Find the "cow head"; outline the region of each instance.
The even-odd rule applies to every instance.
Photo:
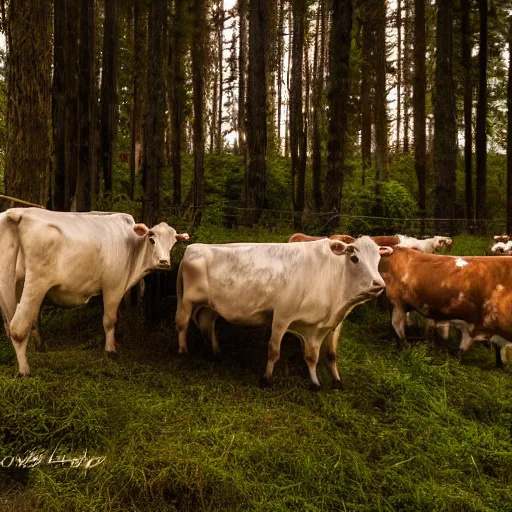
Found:
[[[150,256],[150,264],[151,268],[170,269],[170,253],[172,248],[177,241],[184,240],[189,240],[190,236],[186,233],[178,234],[175,229],[171,227],[165,222],[161,222],[150,229],[143,223],[135,224],[134,229],[136,234],[147,239],[147,243],[151,245]]]
[[[340,241],[330,241],[330,248],[333,253],[338,256],[345,255],[345,274],[350,287],[350,295],[360,297],[376,297],[385,289],[385,283],[378,271],[378,266],[381,254],[390,254],[394,251],[390,246],[379,247],[369,236],[363,236],[355,241],[354,243],[346,244]]]
[[[436,252],[441,249],[445,248],[449,251],[451,250],[452,246],[452,239],[449,237],[439,236],[435,236],[433,237],[434,243],[434,251]]]

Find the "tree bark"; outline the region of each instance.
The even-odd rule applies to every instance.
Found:
[[[30,0],[18,0],[9,2],[9,45],[7,57],[7,86],[8,92],[7,103],[7,141],[4,178],[6,194],[29,202],[45,205],[48,197],[51,160],[50,155],[50,141],[52,108],[51,95],[51,52],[49,27],[50,23],[50,7],[48,2],[34,2]]]
[[[464,158],[465,180],[466,217],[468,220],[473,219],[474,213],[473,203],[472,168],[472,146],[473,142],[472,135],[472,90],[471,65],[470,17],[471,0],[461,0],[461,35],[462,57],[464,97]]]
[[[371,165],[372,127],[372,112],[371,89],[373,33],[373,29],[369,14],[369,6],[367,2],[363,7],[362,42],[361,84],[360,86],[361,102],[361,137],[362,175],[362,184],[365,185],[365,177],[366,171]]]
[[[205,69],[206,40],[207,36],[206,13],[206,0],[194,0],[194,23],[195,31],[192,43],[192,69],[194,118],[193,122],[194,162],[193,197],[193,202],[194,206],[202,206],[204,201],[204,105],[205,85],[204,81]]]
[[[113,159],[115,149],[116,135],[118,98],[117,87],[119,40],[119,28],[117,0],[105,0],[105,14],[103,40],[103,60],[101,84],[101,109],[100,128],[101,150],[101,162],[103,173],[105,193],[112,193],[112,181]]]
[[[480,19],[479,81],[477,110],[476,129],[476,189],[478,192],[476,196],[475,213],[476,220],[485,218],[486,212],[487,161],[487,141],[486,130],[487,108],[487,47],[488,33],[487,35],[488,4],[487,0],[478,0]]]
[[[279,5],[279,12],[277,36],[277,153],[281,155],[281,126],[282,120],[281,116],[282,98],[283,72],[283,52],[284,40],[284,18],[285,14],[284,9],[285,2],[281,1]]]
[[[92,3],[86,0],[82,0],[80,15],[79,77],[79,87],[78,94],[79,100],[78,113],[80,137],[79,141],[79,159],[76,188],[76,211],[89,211],[91,207],[91,178],[94,144],[93,140],[94,130],[93,118],[94,107],[93,103],[94,99],[94,7]]]
[[[426,49],[425,26],[425,0],[415,0],[414,37],[414,78],[413,101],[414,123],[414,144],[415,170],[418,183],[418,204],[420,211],[420,216],[424,217],[426,214],[426,109],[425,101],[426,91]]]
[[[374,12],[372,18],[372,22],[375,26],[375,45],[374,49],[375,81],[375,140],[376,144],[375,153],[375,160],[376,180],[381,181],[385,179],[385,174],[387,159],[388,144],[387,137],[387,106],[386,83],[386,38],[385,34],[386,24],[386,5],[385,0],[377,0],[374,6]]]
[[[321,210],[322,206],[322,166],[321,143],[320,120],[321,116],[323,85],[323,62],[320,53],[322,50],[320,43],[321,30],[323,30],[323,25],[325,9],[325,2],[321,1],[317,10],[314,53],[313,72],[312,111],[312,167],[313,197],[316,210]]]
[[[437,218],[453,219],[455,215],[455,202],[456,192],[455,179],[457,146],[456,145],[456,125],[455,102],[452,68],[452,11],[450,2],[439,2],[437,9],[436,56],[436,78],[434,104],[434,118],[435,122],[434,143],[434,160],[435,182],[434,213]],[[443,226],[437,226],[438,231]]]
[[[133,87],[132,124],[131,143],[130,168],[130,198],[135,200],[135,186],[142,159],[143,137],[143,120],[145,116],[145,105],[147,74],[147,13],[144,0],[134,0],[134,54]]]
[[[509,16],[508,39],[509,61],[507,93],[507,198],[506,202],[507,206],[506,213],[507,226],[506,228],[509,235],[512,231],[512,16]]]
[[[157,221],[160,205],[160,193],[161,173],[164,163],[165,102],[165,81],[164,64],[167,53],[166,38],[167,16],[167,0],[153,0],[150,5],[149,24],[147,91],[148,96],[147,113],[144,129],[143,164],[143,182],[144,196],[142,208],[142,220],[149,226],[153,226]]]
[[[66,140],[66,161],[64,210],[69,211],[74,207],[75,199],[79,157],[79,121],[78,116],[79,100],[78,96],[79,80],[79,44],[80,12],[80,0],[66,0],[66,6],[67,10],[66,17],[67,36],[64,40],[65,48],[64,52],[65,62],[66,120],[65,118]]]
[[[54,164],[53,189],[52,197],[53,201],[53,210],[62,211],[66,210],[65,200],[66,176],[66,80],[65,38],[66,40],[66,0],[54,0],[54,46],[53,97],[52,96],[53,110],[53,130]]]
[[[292,181],[293,203],[295,211],[303,211],[305,202],[305,154],[303,154],[303,146],[304,132],[302,108],[303,85],[302,81],[303,71],[304,29],[304,20],[306,13],[306,0],[293,0],[292,4],[293,26],[292,32],[293,36],[292,45],[292,61],[290,95],[290,141],[291,163]]]
[[[395,149],[396,153],[400,153],[401,112],[401,96],[402,74],[402,4],[401,0],[397,0],[396,22],[397,32],[397,104],[396,131],[396,147]]]
[[[185,108],[186,100],[185,77],[184,73],[185,39],[184,27],[186,22],[185,17],[184,2],[179,0],[175,2],[174,37],[173,66],[172,100],[171,111],[172,122],[171,139],[171,163],[173,174],[173,205],[180,205],[182,201],[182,196],[181,192],[182,184],[182,160],[181,155],[185,134]]]
[[[411,27],[412,23],[411,18],[411,4],[414,0],[404,0],[405,4],[404,34],[403,51],[403,78],[404,86],[403,109],[403,130],[404,134],[403,141],[403,152],[408,154],[410,143],[409,137],[410,119],[411,93],[411,60],[412,32]]]
[[[246,154],[246,139],[247,135],[246,130],[246,87],[247,65],[247,0],[238,0],[239,18],[239,36],[240,40],[238,69],[239,77],[238,106],[238,142],[239,152],[242,156]]]
[[[248,114],[247,133],[248,163],[246,171],[246,198],[247,206],[251,208],[264,208],[266,200],[266,174],[267,134],[267,98],[265,41],[266,37],[266,0],[249,0],[249,58],[248,81]]]
[[[223,83],[224,79],[223,74],[223,46],[224,24],[224,4],[223,0],[219,0],[218,13],[219,18],[218,41],[218,62],[219,74],[218,109],[217,134],[217,141],[216,150],[217,154],[221,153],[223,145],[222,126],[222,122],[223,116],[222,112],[223,108]]]
[[[341,0],[334,3],[332,11],[332,25],[331,29],[329,59],[330,80],[328,96],[329,113],[328,168],[324,191],[326,210],[340,212],[345,165],[348,125],[347,108],[349,100],[350,88],[349,73],[352,19],[352,0]],[[325,228],[330,231],[339,225],[339,218],[333,218]]]

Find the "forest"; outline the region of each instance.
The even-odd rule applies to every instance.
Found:
[[[489,256],[492,236],[512,231],[512,0],[0,0],[0,209],[30,205],[63,212],[124,212],[150,227],[164,221],[195,243],[286,242],[293,233],[371,235],[451,236],[453,256]],[[285,333],[271,388],[258,387],[269,351],[269,329],[231,325],[220,316],[216,325],[220,354],[214,354],[193,324],[188,331],[189,355],[178,355],[176,276],[187,242],[174,245],[169,267],[145,278],[144,297],[136,286],[122,301],[116,326],[117,357],[106,357],[102,297],[93,297],[86,305],[64,310],[44,301],[39,321],[45,352],[29,341],[30,375],[18,378],[15,344],[0,330],[0,511],[4,512],[251,511],[428,511],[479,512],[512,511],[512,385],[510,365],[497,369],[490,343],[478,341],[461,357],[459,332],[451,327],[447,341],[425,334],[425,319],[412,313],[404,346],[398,347],[388,305],[382,296],[355,308],[344,321],[337,352],[341,389],[331,389],[332,376],[323,360],[318,366],[319,392],[310,391],[302,343],[291,333]]]
[[[157,217],[183,217],[185,211],[198,213],[211,206],[232,208],[226,215],[257,223],[265,209],[286,212],[291,223],[317,231],[332,232],[340,223],[340,213],[347,231],[389,231],[388,223],[377,218],[451,219],[434,225],[415,222],[406,225],[412,234],[438,231],[454,232],[511,228],[509,110],[512,94],[510,75],[510,4],[504,0],[463,0],[438,4],[421,0],[298,1],[272,0],[138,0],[33,2],[33,0],[1,1],[5,49],[2,55],[0,165],[6,195],[59,210],[128,209],[152,225]],[[375,217],[374,221],[348,220],[352,217]],[[249,216],[238,208],[254,210]]]

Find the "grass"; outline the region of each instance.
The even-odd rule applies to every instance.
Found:
[[[42,331],[49,347],[46,354],[28,350],[33,375],[24,379],[17,378],[14,351],[6,338],[0,342],[0,466],[9,463],[8,457],[38,450],[47,458],[34,468],[0,468],[0,511],[164,511],[169,510],[346,511],[512,511],[512,382],[510,370],[495,370],[493,352],[476,343],[461,366],[454,355],[458,341],[453,339],[443,345],[421,340],[398,352],[391,336],[388,313],[375,302],[357,308],[345,322],[340,343],[340,369],[346,388],[330,392],[328,371],[320,367],[321,393],[308,392],[307,370],[297,340],[286,335],[272,388],[261,390],[257,384],[265,364],[267,343],[265,330],[245,330],[220,323],[222,362],[213,362],[194,331],[191,356],[179,358],[172,317],[174,298],[167,299],[167,319],[150,333],[135,319],[133,312],[122,311],[118,329],[120,357],[116,362],[102,357],[101,301],[70,311],[45,309]],[[87,451],[87,457],[105,457],[104,461],[89,469],[48,462],[48,456],[79,458]],[[465,236],[455,241],[454,255],[469,247],[479,252],[480,240]],[[201,241],[206,241],[216,233],[203,233]]]

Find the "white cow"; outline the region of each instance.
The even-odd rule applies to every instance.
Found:
[[[444,247],[451,249],[452,241],[451,237],[436,236],[426,239],[418,239],[414,237],[410,237],[403,235],[398,234],[399,243],[398,245],[415,249],[421,251],[419,252],[434,253]]]
[[[320,389],[316,369],[322,344],[353,307],[380,294],[384,288],[384,282],[378,272],[379,248],[369,237],[362,237],[352,244],[326,239],[312,242],[217,245],[194,244],[187,247],[179,269],[177,285],[178,303],[176,318],[180,353],[187,353],[187,331],[190,320],[203,307],[235,324],[250,325],[272,325],[266,370],[261,385],[269,385],[275,362],[279,359],[282,336],[288,331],[297,335],[303,343],[305,361],[308,365],[313,388]],[[338,373],[336,348],[330,345],[327,349],[327,365],[334,379],[333,387],[339,387],[342,383]]]
[[[189,238],[187,234],[177,234],[175,230],[164,222],[149,229],[145,224],[136,224],[131,215],[120,213],[107,214],[55,212],[33,208],[9,209],[0,215],[0,305],[6,331],[10,337],[16,352],[20,375],[28,375],[29,367],[26,352],[30,329],[36,324],[41,304],[45,296],[57,305],[68,308],[84,304],[94,295],[103,294],[104,310],[103,323],[106,335],[105,350],[114,353],[116,349],[114,334],[118,307],[125,292],[152,270],[170,268],[170,251],[177,240],[185,240]]]

